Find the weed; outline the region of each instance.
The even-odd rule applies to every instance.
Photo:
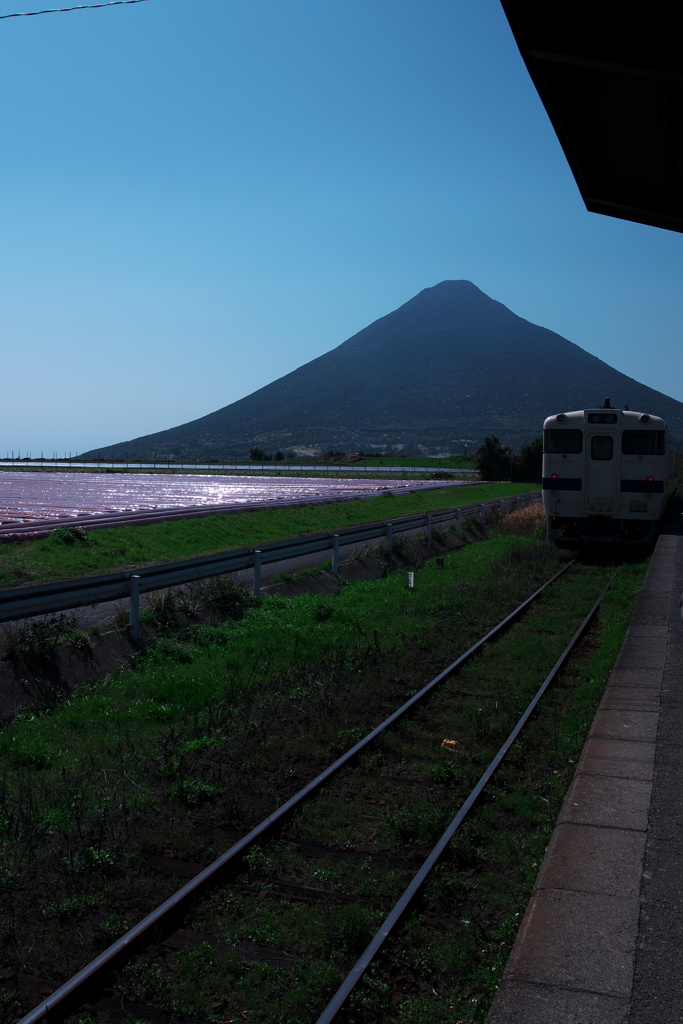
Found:
[[[244,899],[239,893],[230,890],[221,892],[215,895],[213,900],[217,908],[225,911],[236,916],[242,915],[244,907]]]
[[[185,642],[198,648],[216,646],[225,646],[229,641],[229,634],[219,628],[213,626],[201,624],[191,624],[184,632],[184,638]]]
[[[5,656],[20,658],[33,665],[45,665],[53,662],[57,645],[63,643],[77,647],[88,647],[89,638],[77,628],[75,615],[71,614],[60,614],[49,618],[40,618],[13,628],[8,628],[5,633]]]
[[[48,545],[57,547],[62,546],[70,547],[75,546],[87,546],[90,542],[90,537],[87,531],[81,527],[76,526],[67,528],[63,527],[58,528],[52,531],[47,541]]]
[[[178,957],[179,974],[182,980],[186,982],[196,983],[200,977],[217,968],[218,964],[215,952],[208,942],[202,942],[193,949],[183,950]]]
[[[444,811],[440,806],[423,803],[416,803],[400,808],[389,815],[387,821],[388,828],[397,843],[404,844],[429,844],[435,841],[441,834],[445,826]]]
[[[328,868],[321,868],[314,871],[314,876],[316,880],[322,886],[329,889],[335,889],[340,891],[344,891],[343,883],[339,871]]]
[[[43,908],[43,915],[47,918],[55,918],[61,921],[83,917],[91,910],[99,905],[99,897],[82,894],[75,894],[60,899]]]
[[[342,728],[338,733],[336,738],[331,745],[331,749],[333,753],[342,754],[354,746],[364,737],[364,729],[357,727]]]
[[[260,875],[269,876],[274,873],[274,862],[271,854],[265,847],[259,846],[254,846],[245,857],[250,871]]]
[[[72,860],[72,869],[77,873],[89,873],[98,872],[104,874],[111,874],[115,867],[115,860],[112,852],[105,849],[97,849],[91,846],[77,853]]]
[[[11,735],[7,734],[0,736],[0,753],[7,757],[8,762],[16,768],[22,769],[27,768],[37,770],[46,770],[53,764],[53,757],[48,748],[37,737],[27,736],[21,736],[15,733]]]
[[[544,820],[546,814],[537,794],[530,793],[514,792],[501,796],[500,804],[503,809],[508,811],[521,821],[533,823],[538,823]]]
[[[145,661],[151,664],[166,664],[170,663],[183,664],[190,664],[193,660],[192,646],[186,642],[172,637],[162,636],[154,639],[148,644],[143,653],[133,657],[136,663]]]
[[[367,946],[374,933],[375,915],[368,907],[358,904],[350,904],[341,908],[335,916],[333,929],[330,938],[336,948],[351,956],[359,956]]]
[[[5,889],[9,889],[13,884],[15,877],[15,872],[10,869],[0,865],[0,890]]]
[[[151,954],[146,954],[126,966],[122,972],[121,985],[124,994],[130,994],[149,1002],[160,1000],[168,990],[167,980],[164,975],[161,965]]]
[[[277,572],[272,578],[274,583],[278,583],[293,582],[295,578],[293,574],[285,572]]]
[[[204,804],[214,802],[220,794],[218,788],[208,783],[198,780],[190,780],[188,779],[181,782],[172,787],[171,793],[183,803],[191,807],[195,807]]]
[[[297,577],[303,577],[311,575],[316,575],[322,572],[331,570],[332,564],[330,559],[319,562],[314,566],[298,570],[295,575]]]
[[[536,503],[514,511],[507,515],[503,520],[500,526],[501,532],[531,535],[537,535],[545,531],[547,517],[542,504]]]
[[[313,608],[313,620],[320,623],[329,621],[332,617],[334,613],[334,607],[332,601],[321,597],[315,604]]]
[[[400,537],[394,537],[392,541],[392,554],[396,557],[403,559],[407,558],[407,543]]]
[[[62,642],[68,647],[81,652],[90,650],[91,646],[91,636],[90,632],[85,632],[78,628],[74,627],[64,634]]]
[[[189,741],[183,745],[182,750],[188,753],[209,749],[217,746],[219,741],[214,737],[202,737],[191,741]]]
[[[501,831],[493,835],[492,839],[492,843],[497,862],[507,868],[520,866],[524,860],[524,853],[520,846],[516,835],[510,831]]]
[[[227,575],[221,575],[210,579],[205,585],[204,596],[207,601],[215,605],[225,616],[235,620],[241,620],[249,608],[258,607],[261,599],[251,595],[242,587],[237,584]]]
[[[8,990],[2,989],[0,992],[0,1020],[5,1021],[12,1021],[21,1017],[24,1012],[23,1004],[15,993]]]
[[[140,616],[141,621],[151,622],[160,633],[171,633],[177,630],[177,616],[179,611],[183,610],[183,601],[174,591],[156,591],[150,597],[148,606]]]
[[[113,913],[100,923],[98,931],[98,944],[103,947],[107,947],[123,935],[132,927],[134,920],[132,917],[124,917],[117,913]]]
[[[379,975],[379,970],[371,968],[366,973],[350,997],[349,1006],[353,1014],[353,1019],[362,1024],[367,1024],[383,1019],[391,1005],[391,987],[388,981]]]
[[[464,773],[463,766],[451,758],[443,758],[428,766],[427,770],[430,776],[434,781],[443,785],[452,785],[462,782]]]
[[[386,765],[386,755],[381,751],[376,751],[365,758],[365,766],[368,771],[376,774],[382,771]]]

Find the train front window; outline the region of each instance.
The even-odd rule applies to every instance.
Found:
[[[649,430],[624,430],[622,437],[622,454],[645,456],[664,455],[666,448],[666,438],[665,431]]]
[[[582,450],[582,434],[581,430],[575,429],[544,429],[544,452],[552,454],[580,454]]]
[[[613,455],[613,438],[608,435],[594,435],[591,439],[591,459],[598,461],[607,461],[612,459]]]

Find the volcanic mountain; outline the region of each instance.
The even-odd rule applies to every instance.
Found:
[[[664,416],[678,441],[683,440],[683,404],[635,381],[554,332],[528,322],[466,281],[446,281],[424,290],[396,310],[374,322],[336,348],[232,404],[183,425],[86,453],[94,457],[141,459],[152,458],[244,460],[254,445],[266,451],[402,451],[408,454],[458,451],[454,439],[464,437],[480,440],[492,433],[514,448],[540,434],[544,417],[556,412],[601,405],[607,395],[613,404]]]

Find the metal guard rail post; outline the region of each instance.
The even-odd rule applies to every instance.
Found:
[[[425,529],[425,512],[386,521],[372,523],[323,534],[264,545],[260,549],[244,548],[218,555],[203,556],[178,562],[138,568],[132,571],[4,590],[0,591],[0,622],[59,612],[83,606],[131,598],[131,587],[137,587],[140,594],[150,592],[244,569],[255,569],[255,574],[263,565],[307,554],[331,550],[337,571],[340,545],[385,539],[390,552],[394,533]],[[483,522],[487,512],[501,509],[501,498],[486,502],[431,511],[428,515],[428,526],[455,521],[459,533],[466,518],[477,517]],[[526,493],[503,500],[503,507],[519,507],[520,498],[528,504],[540,502],[541,491]],[[131,582],[133,576],[138,577],[137,585]]]

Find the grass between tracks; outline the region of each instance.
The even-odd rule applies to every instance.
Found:
[[[417,572],[415,592],[406,590],[403,575],[343,587],[336,597],[271,598],[234,604],[238,619],[162,638],[136,666],[73,696],[42,715],[29,714],[0,732],[0,869],[4,965],[58,980],[71,973],[178,886],[149,868],[149,857],[161,855],[206,863],[226,847],[225,830],[246,831],[472,643],[562,563],[565,557],[534,536],[498,535],[447,556],[444,569],[428,564]],[[539,862],[628,618],[645,564],[623,568],[577,667],[553,691],[549,714],[542,713],[428,888],[427,919],[411,917],[387,960],[379,963],[355,997],[353,1021],[483,1021]],[[568,620],[581,618],[605,581],[606,567],[585,563],[554,590],[554,597],[458,677],[457,688],[431,702],[428,716],[387,739],[364,760],[370,783],[348,771],[340,791],[317,802],[329,810],[323,832],[307,812],[295,821],[292,839],[358,846],[369,854],[351,869],[323,862],[317,882],[327,889],[389,898],[406,883],[399,870],[382,872],[379,854],[419,855],[440,831],[540,681],[540,660],[552,662],[566,638]],[[248,1020],[303,1022],[312,1021],[381,917],[376,906],[353,903],[334,919],[323,907],[295,922],[287,905],[258,911],[272,871],[298,873],[291,844],[279,843],[255,852],[251,870],[263,877],[253,893],[227,893],[196,913],[195,927],[217,927],[232,952],[220,955],[202,947],[177,954],[168,975],[153,957],[136,962],[121,982],[165,1010],[222,1022],[240,1013]],[[290,949],[297,960],[294,975],[242,960],[240,942]],[[344,824],[352,800],[366,801],[362,830],[350,838]],[[420,731],[432,734],[431,753],[419,766],[408,754]],[[507,647],[515,665],[529,668],[512,681],[493,658]],[[1,1020],[14,1019],[18,999],[7,985],[0,992]],[[458,739],[463,746],[455,757],[439,747],[442,736]],[[410,809],[395,793],[424,794]],[[235,924],[239,900],[249,913]]]
[[[399,517],[427,510],[461,506],[539,489],[537,484],[494,483],[464,486],[395,495],[388,491],[377,497],[322,505],[217,515],[204,518],[81,532],[57,531],[43,540],[0,544],[0,588],[110,572],[186,558],[344,528],[362,523]]]

